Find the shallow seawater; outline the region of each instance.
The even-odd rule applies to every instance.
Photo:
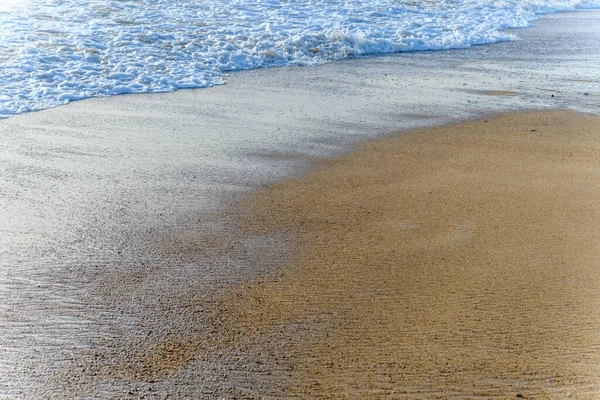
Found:
[[[329,61],[377,53],[392,53],[408,51],[452,49],[511,40],[514,36],[500,30],[528,26],[542,13],[600,6],[600,0],[514,0],[499,2],[488,0],[417,1],[401,0],[348,1],[334,0],[296,1],[262,0],[255,1],[243,0],[5,0],[0,5],[0,117],[47,108],[79,99],[128,93],[173,91],[177,89],[206,87],[224,83],[227,71],[290,65],[317,65]]]

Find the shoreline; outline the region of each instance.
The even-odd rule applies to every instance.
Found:
[[[600,17],[600,11],[586,16],[551,15],[536,27],[520,32],[533,42],[531,49],[521,43],[506,43],[487,48],[344,61],[317,68],[241,72],[231,76],[228,85],[204,90],[86,100],[58,108],[0,121],[6,144],[0,156],[7,166],[0,177],[11,191],[0,199],[7,205],[0,212],[5,223],[0,240],[4,255],[0,281],[2,309],[0,335],[6,339],[0,362],[0,395],[51,396],[101,398],[113,396],[140,397],[148,390],[197,397],[235,388],[243,398],[254,390],[283,390],[276,374],[268,375],[254,364],[247,372],[251,357],[259,361],[268,348],[255,347],[256,352],[245,354],[241,346],[216,358],[199,360],[184,351],[184,357],[171,359],[175,366],[195,360],[195,369],[173,368],[152,383],[123,362],[164,347],[165,339],[173,340],[177,351],[176,331],[193,332],[196,323],[214,324],[229,288],[266,276],[282,273],[295,259],[295,230],[275,233],[246,232],[247,212],[229,205],[259,190],[284,182],[357,146],[396,131],[474,119],[503,110],[563,107],[597,112],[598,94],[581,95],[595,80],[592,68],[578,59],[582,53],[564,46],[551,53],[543,49],[543,40],[553,40],[561,35],[550,31],[557,22],[566,30],[572,17],[585,19],[573,35],[584,43],[592,40],[587,31]],[[324,314],[296,324],[298,337],[283,332],[290,340],[313,335],[329,318]],[[572,74],[585,79],[573,83],[564,79]],[[590,60],[598,59],[593,46],[588,49]],[[556,96],[545,95],[551,87]],[[247,360],[236,365],[233,358]],[[254,381],[255,389],[244,386]]]

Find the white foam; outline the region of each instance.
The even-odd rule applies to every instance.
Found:
[[[272,0],[84,0],[11,0],[12,8],[0,8],[0,95],[2,105],[0,117],[45,108],[88,97],[144,92],[162,92],[185,88],[206,87],[224,83],[224,72],[287,65],[314,65],[333,60],[377,53],[464,48],[514,39],[513,35],[500,30],[529,26],[538,14],[572,9],[600,7],[600,0],[443,0],[439,1],[381,0],[362,1],[356,0],[302,0],[285,2]]]

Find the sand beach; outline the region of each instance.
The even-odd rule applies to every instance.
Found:
[[[243,331],[242,337],[269,356],[259,368],[281,375],[285,394],[313,398],[519,398],[597,398],[600,375],[599,223],[600,153],[599,117],[561,111],[512,114],[404,135],[363,145],[346,156],[323,163],[305,177],[276,185],[259,193],[248,202],[252,217],[245,225],[256,231],[293,233],[298,247],[294,264],[274,277],[232,289],[220,305],[219,332]],[[183,342],[180,348],[186,350],[191,343]]]
[[[228,373],[210,395],[249,398],[582,398],[598,398],[600,379],[600,309],[599,242],[600,145],[598,116],[562,111],[507,114],[478,121],[413,132],[364,144],[345,156],[321,163],[307,175],[267,187],[243,202],[236,214],[242,218],[236,241],[248,235],[281,235],[294,242],[292,261],[277,272],[236,285],[212,300],[192,296],[177,300],[197,314],[196,325],[205,329],[183,329],[165,341],[127,359],[113,373],[150,382],[191,370],[205,362],[217,362]]]
[[[412,53],[341,61],[312,68],[291,67],[232,73],[227,84],[209,89],[91,99],[0,121],[3,143],[0,154],[0,398],[170,398],[600,398],[600,125],[598,11],[546,15],[533,28],[516,31],[522,40],[455,51]]]

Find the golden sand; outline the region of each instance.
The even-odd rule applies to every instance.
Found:
[[[297,240],[296,261],[277,275],[231,289],[214,307],[215,337],[186,337],[167,344],[173,367],[199,357],[218,341],[221,347],[243,342],[250,355],[265,351],[268,374],[279,380],[286,395],[304,397],[355,398],[465,398],[495,396],[510,398],[600,398],[600,117],[569,112],[555,111],[511,114],[434,129],[421,130],[365,144],[342,157],[322,163],[305,176],[264,189],[244,204],[250,215],[244,226],[245,234],[282,233]],[[160,351],[151,354],[147,368],[160,366]]]
[[[486,95],[493,96],[513,96],[517,94],[518,93],[511,91],[495,90],[492,90],[488,91],[483,91],[482,93]]]

